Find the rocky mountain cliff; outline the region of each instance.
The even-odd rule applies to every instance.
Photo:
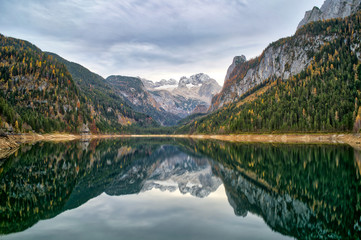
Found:
[[[242,56],[235,56],[232,63],[228,69],[227,72],[225,79],[225,81],[229,79],[231,74],[232,74],[233,70],[238,66],[243,63],[246,62],[246,58],[243,54]]]
[[[307,24],[311,22],[312,22],[331,19],[338,18],[344,18],[356,13],[360,8],[361,0],[326,0],[320,9],[317,7],[315,7],[311,10],[306,12],[305,15],[304,19],[300,22],[297,29],[298,29]]]
[[[259,57],[246,61],[245,57],[235,57],[235,59],[228,71],[229,72],[228,77],[225,81],[222,91],[212,99],[212,103],[211,110],[215,110],[227,104],[235,101],[249,90],[267,81],[273,81],[279,78],[284,79],[288,79],[292,76],[299,73],[307,67],[311,61],[313,57],[312,53],[318,52],[325,43],[330,42],[336,38],[335,34],[325,35],[316,35],[310,36],[306,33],[300,33],[290,38],[280,40],[268,46]]]
[[[217,81],[202,73],[199,73],[188,78],[183,76],[178,82],[173,79],[167,80],[163,80],[159,82],[153,83],[151,81],[143,80],[144,84],[157,102],[162,108],[171,113],[183,118],[189,115],[200,105],[199,109],[204,109],[204,106],[209,107],[213,96],[220,91],[221,88],[217,82]]]
[[[106,80],[120,96],[122,96],[132,104],[132,105],[137,106],[143,106],[149,103],[153,106],[156,107],[156,102],[155,104],[154,100],[145,89],[143,84],[141,80],[139,78],[122,76],[115,76],[113,75],[108,77],[107,76]]]
[[[109,83],[112,87],[118,96],[122,97],[127,104],[137,111],[144,113],[150,116],[155,120],[161,124],[167,126],[176,124],[176,122],[180,120],[180,117],[165,110],[155,99],[152,94],[149,93],[145,87],[141,79],[135,77],[115,76],[109,76],[105,81]]]
[[[229,103],[235,102],[243,95],[256,87],[267,82],[271,82],[277,79],[281,79],[286,80],[306,69],[312,61],[314,56],[326,45],[341,38],[339,34],[334,31],[327,31],[319,34],[316,29],[311,29],[316,32],[300,29],[294,36],[278,40],[267,47],[259,57],[247,61],[244,56],[239,56],[235,57],[232,64],[228,70],[222,91],[212,99],[211,111],[213,111]],[[305,24],[311,21],[319,19],[316,15],[326,19],[334,17],[340,17],[347,16],[358,10],[361,0],[350,1],[338,0],[327,0],[319,11],[315,7],[313,12],[306,13],[306,18],[309,14],[309,20],[304,20],[299,24]],[[361,56],[355,44],[352,50],[357,56]]]

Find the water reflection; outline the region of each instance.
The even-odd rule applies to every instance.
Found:
[[[235,215],[243,217],[250,215],[260,215],[271,229],[283,234],[301,239],[358,239],[361,233],[361,208],[360,153],[347,146],[244,144],[227,143],[214,141],[197,141],[166,139],[124,139],[118,140],[66,143],[57,144],[45,143],[22,147],[19,151],[0,162],[0,233],[5,234],[24,231],[32,226],[40,220],[52,218],[67,210],[78,208],[94,198],[99,199],[104,192],[108,196],[119,196],[142,193],[156,190],[186,194],[199,198],[205,198],[216,191],[223,184],[230,205],[234,210]]]

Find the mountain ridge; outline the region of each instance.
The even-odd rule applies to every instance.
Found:
[[[344,18],[356,13],[359,9],[360,11],[361,0],[326,0],[321,7],[322,8],[315,7],[311,10],[306,12],[304,17],[298,25],[297,29],[299,29],[303,26],[312,22],[321,21],[338,18]]]
[[[140,78],[132,77],[128,77],[116,75],[112,75],[105,79],[112,87],[116,93],[120,96],[134,109],[139,112],[145,113],[164,126],[175,125],[181,118],[178,116],[163,109],[159,103],[155,100],[153,96],[145,87],[144,83]]]
[[[146,114],[135,111],[126,101],[123,97],[116,92],[111,84],[98,74],[92,72],[78,63],[71,62],[54,53],[47,53],[51,55],[66,66],[79,89],[82,94],[86,97],[89,102],[89,108],[94,119],[98,122],[97,127],[101,132],[114,131],[114,127],[117,131],[121,131],[134,124],[143,127],[152,126],[156,126],[155,122],[148,116]]]
[[[203,73],[199,73],[191,76],[189,78],[185,77],[181,77],[179,81],[173,79],[167,80],[163,80],[152,85],[149,80],[142,80],[148,90],[163,109],[184,118],[192,114],[194,110],[206,107],[209,108],[212,98],[221,88],[217,82],[217,81],[211,78],[207,75]]]

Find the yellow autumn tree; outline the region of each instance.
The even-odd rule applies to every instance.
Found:
[[[18,131],[19,129],[19,125],[17,119],[15,122],[15,130]]]
[[[361,107],[359,107],[358,111],[354,124],[354,132],[359,132],[361,128],[361,115],[360,117],[361,111]]]

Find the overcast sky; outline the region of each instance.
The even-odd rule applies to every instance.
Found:
[[[232,62],[234,56],[244,54],[248,59],[259,55],[268,44],[282,37],[293,35],[299,22],[303,17],[306,10],[310,10],[314,6],[321,6],[324,0],[164,0],[0,0],[0,33],[9,36],[28,40],[43,50],[56,53],[68,60],[76,62],[105,77],[115,74],[130,76],[138,76],[155,81],[172,78],[178,79],[182,76],[189,76],[196,73],[203,72],[214,78],[222,85],[228,67]]]

